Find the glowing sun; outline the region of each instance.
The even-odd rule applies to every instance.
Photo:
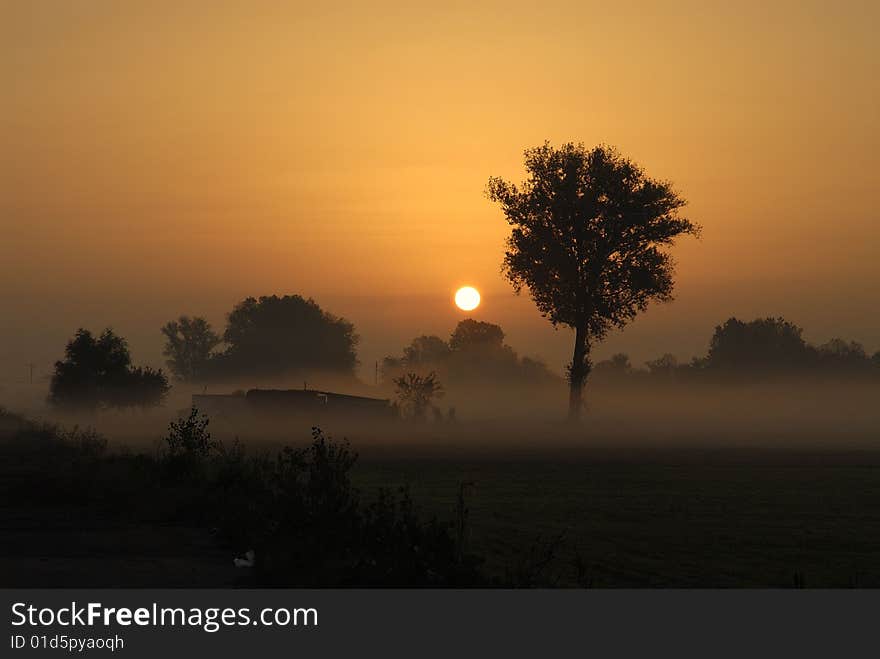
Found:
[[[465,311],[470,311],[479,306],[481,300],[480,293],[474,288],[470,286],[465,286],[457,290],[455,294],[455,304],[461,309]]]

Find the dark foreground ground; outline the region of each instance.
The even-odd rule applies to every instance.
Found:
[[[466,490],[471,549],[487,558],[487,569],[495,573],[518,569],[526,554],[554,557],[547,576],[561,585],[580,584],[607,587],[880,587],[880,453],[843,454],[722,450],[711,453],[655,450],[643,453],[583,455],[569,462],[532,460],[511,462],[450,463],[439,461],[365,463],[357,479],[365,486],[409,482],[413,496],[426,510],[439,515],[454,508],[461,481],[474,484]]]
[[[576,455],[533,455],[513,460],[365,457],[355,466],[352,478],[366,499],[379,487],[408,486],[421,512],[454,522],[463,518],[456,512],[463,485],[467,550],[482,557],[484,571],[500,578],[515,574],[519,584],[613,587],[880,587],[880,452],[864,452],[656,449],[582,452]],[[233,568],[233,553],[217,542],[208,526],[175,511],[191,504],[185,492],[154,500],[139,495],[138,460],[126,459],[125,469],[99,469],[92,478],[62,484],[66,471],[38,456],[5,451],[0,456],[0,587],[230,586],[247,584],[247,570]]]

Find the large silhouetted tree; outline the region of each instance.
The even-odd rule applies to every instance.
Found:
[[[653,301],[670,301],[673,287],[673,262],[663,248],[670,245],[679,234],[697,234],[700,227],[678,214],[686,202],[666,182],[648,178],[641,168],[606,145],[588,149],[581,144],[567,143],[556,149],[548,143],[524,152],[528,179],[519,186],[494,177],[488,181],[487,196],[500,205],[512,229],[503,263],[504,271],[517,292],[526,286],[541,313],[554,325],[570,326],[575,332],[574,354],[568,369],[570,384],[569,417],[579,419],[582,407],[582,390],[591,367],[590,355],[593,345],[604,338],[610,329],[624,326]]]
[[[214,359],[213,371],[218,375],[279,375],[297,372],[321,370],[343,374],[353,374],[357,363],[356,348],[358,338],[352,323],[324,311],[314,300],[295,295],[248,298],[236,305],[228,317],[228,323],[223,338],[228,347],[227,351]]]
[[[80,328],[68,343],[65,350],[65,359],[57,362],[51,382],[49,399],[52,404],[62,407],[94,409],[98,407],[115,407],[152,406],[160,403],[170,388],[166,377],[161,370],[154,370],[148,367],[133,367],[126,341],[107,328],[96,338],[90,331]]]
[[[213,331],[209,323],[203,318],[183,315],[178,319],[167,323],[160,329],[166,340],[163,351],[169,370],[180,380],[190,381],[199,379],[205,375],[213,351],[221,342],[220,336]]]

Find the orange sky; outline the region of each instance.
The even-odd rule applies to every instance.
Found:
[[[703,353],[713,326],[729,316],[783,315],[806,328],[810,341],[841,335],[880,349],[878,184],[880,179],[879,3],[664,3],[437,3],[364,3],[360,6],[253,2],[64,2],[0,0],[0,224],[0,382],[22,377],[29,360],[46,372],[76,327],[112,325],[131,340],[135,361],[161,364],[159,325],[180,313],[207,315],[218,327],[231,304],[247,295],[301,293],[355,322],[363,338],[361,360],[368,364],[420,333],[448,333],[461,315],[450,304],[453,289],[470,282],[485,294],[477,318],[501,323],[519,352],[542,355],[557,369],[568,357],[570,336],[550,329],[525,296],[517,300],[498,273],[507,223],[481,193],[490,174],[520,179],[522,149],[548,140],[614,144],[654,176],[672,179],[705,231],[702,241],[684,240],[678,247],[677,301],[652,310],[601,348],[600,356],[623,349],[639,361],[669,350],[683,357]]]

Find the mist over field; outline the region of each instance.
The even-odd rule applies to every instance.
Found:
[[[210,430],[219,439],[230,441],[237,438],[249,447],[264,448],[286,444],[305,445],[315,424],[336,438],[347,438],[364,456],[376,451],[389,455],[442,455],[449,450],[458,455],[487,456],[503,459],[554,454],[561,448],[574,454],[609,448],[756,448],[773,449],[880,450],[880,406],[876,406],[878,383],[833,379],[826,381],[785,380],[748,384],[597,384],[587,394],[587,410],[582,427],[573,428],[564,421],[566,386],[564,381],[535,387],[465,386],[447,392],[438,405],[444,420],[414,425],[390,418],[385,422],[298,416],[282,419],[267,419],[256,416],[212,416]],[[93,427],[110,439],[110,449],[154,447],[167,430],[168,423],[190,409],[191,395],[203,393],[204,387],[176,386],[163,408],[132,411],[102,411],[92,414],[63,413],[45,409],[38,391],[29,398],[24,394],[0,404],[12,409],[36,410],[34,417],[69,426]],[[393,399],[392,390],[361,385],[342,389],[349,393]],[[334,390],[333,378],[316,379],[315,388]],[[298,382],[281,380],[271,383],[271,387],[296,389]],[[224,393],[244,389],[232,383],[219,389]],[[450,423],[444,416],[453,407],[456,419]]]

